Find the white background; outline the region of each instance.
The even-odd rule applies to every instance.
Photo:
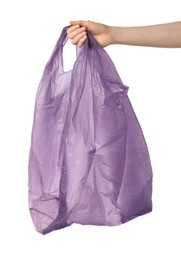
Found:
[[[0,259],[36,259],[52,260],[59,259],[91,260],[96,259],[152,260],[157,259],[181,259],[180,237],[181,227],[181,190],[180,186],[181,164],[181,134],[180,113],[181,109],[180,94],[181,82],[180,71],[181,49],[164,49],[144,47],[122,46],[110,46],[106,48],[115,64],[124,83],[130,87],[129,96],[142,127],[149,148],[154,174],[153,199],[154,208],[153,212],[117,227],[100,227],[75,225],[43,236],[35,231],[28,210],[28,176],[27,169],[34,104],[37,87],[45,65],[50,56],[63,27],[68,25],[69,20],[84,19],[105,23],[110,25],[131,26],[156,24],[181,20],[180,0],[153,0],[149,1],[139,0],[119,0],[103,1],[69,0],[65,1],[51,0],[3,0],[0,4],[0,159],[0,221],[1,225],[0,234]]]

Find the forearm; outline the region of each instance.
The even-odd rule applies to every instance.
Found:
[[[124,44],[128,45],[145,46],[155,47],[176,48],[181,47],[181,22],[173,22],[175,23],[171,23],[156,25],[149,26],[131,27],[110,27],[111,32],[113,41],[112,44]]]

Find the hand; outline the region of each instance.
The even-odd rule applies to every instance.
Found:
[[[76,45],[79,47],[81,47],[87,38],[86,30],[87,32],[88,30],[99,43],[102,47],[105,47],[113,43],[113,38],[111,34],[111,27],[100,23],[97,23],[89,21],[72,21],[70,22],[71,26],[67,31],[67,34],[68,36],[71,40],[72,44]]]

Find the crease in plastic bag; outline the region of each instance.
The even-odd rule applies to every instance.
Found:
[[[152,211],[152,170],[147,146],[140,126],[127,95],[128,87],[123,84],[112,61],[106,52],[95,40],[90,34],[78,54],[72,70],[64,72],[63,65],[63,48],[67,40],[66,31],[67,27],[65,27],[45,68],[37,91],[34,114],[29,161],[29,207],[32,219],[36,230],[43,234],[69,226],[74,223],[86,225],[98,225],[115,226],[126,222],[136,217]]]

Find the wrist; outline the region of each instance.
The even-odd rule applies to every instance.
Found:
[[[109,44],[122,44],[121,37],[122,39],[121,34],[121,27],[111,26],[110,27],[110,35],[111,43]]]

